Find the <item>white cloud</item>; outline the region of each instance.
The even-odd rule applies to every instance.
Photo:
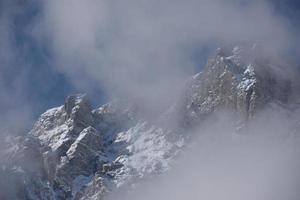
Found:
[[[237,133],[233,127],[231,127],[232,122],[227,115],[221,115],[210,120],[199,130],[195,131],[192,144],[188,146],[178,159],[172,170],[168,173],[150,180],[141,183],[132,192],[124,191],[117,193],[113,193],[109,199],[116,200],[148,200],[152,199],[159,200],[181,200],[185,199],[190,200],[196,199],[223,200],[280,200],[284,199],[295,200],[299,199],[299,192],[298,188],[300,179],[298,171],[300,162],[299,155],[300,151],[299,144],[300,140],[299,135],[290,134],[295,130],[290,126],[299,120],[299,112],[289,117],[280,114],[276,111],[265,111],[263,116],[259,117],[247,126],[247,134]],[[264,126],[268,123],[268,127]],[[271,116],[278,116],[273,118]]]
[[[137,98],[148,104],[158,106],[167,102],[175,96],[183,82],[195,69],[197,63],[191,58],[195,48],[201,49],[205,45],[212,42],[220,44],[233,43],[239,41],[256,41],[261,42],[271,49],[284,49],[288,44],[289,33],[281,19],[272,12],[269,5],[262,1],[255,1],[244,3],[240,1],[204,0],[190,0],[180,1],[156,0],[152,1],[140,0],[88,0],[84,1],[76,0],[54,0],[44,2],[42,18],[35,28],[35,34],[48,41],[59,69],[71,77],[76,85],[86,89],[91,88],[90,83],[95,84],[92,80],[96,80],[100,87],[104,88],[108,94],[113,96],[117,94]]]

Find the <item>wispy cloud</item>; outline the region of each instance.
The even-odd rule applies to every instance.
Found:
[[[259,1],[227,1],[217,0],[211,1],[205,0],[169,1],[165,0],[143,1],[134,0],[126,1],[89,0],[83,1],[54,0],[44,2],[41,20],[36,24],[34,33],[39,36],[40,40],[50,46],[57,68],[72,78],[74,83],[81,87],[91,88],[90,83],[95,84],[94,80],[112,96],[117,95],[129,96],[141,99],[148,104],[155,102],[156,106],[163,103],[168,102],[169,98],[173,98],[181,84],[197,67],[197,63],[194,58],[197,51],[207,44],[220,44],[233,43],[241,41],[255,41],[263,44],[271,49],[280,50],[286,49],[292,41],[291,30],[287,29],[286,25],[283,20],[272,11],[271,7],[267,2]]]
[[[176,161],[171,171],[153,179],[143,181],[132,191],[127,190],[119,192],[113,193],[109,199],[114,200],[153,200],[163,200],[206,199],[215,200],[219,199],[228,200],[279,200],[283,199],[296,200],[299,198],[299,176],[298,170],[300,162],[299,155],[300,151],[299,144],[299,135],[293,135],[293,125],[299,121],[299,110],[291,115],[280,114],[276,111],[272,110],[261,112],[262,116],[258,117],[247,126],[246,134],[237,133],[229,116],[223,113],[212,119],[202,126],[200,130],[196,130],[192,142],[179,157]]]
[[[199,1],[193,0],[182,1],[176,0],[171,2],[167,0],[141,1],[134,0],[128,1],[89,0],[85,1],[52,0],[39,2],[35,1],[3,1],[1,5],[1,77],[1,90],[3,94],[1,100],[3,107],[7,107],[7,112],[18,113],[15,117],[12,113],[11,118],[24,115],[24,119],[30,119],[30,111],[34,105],[30,105],[28,98],[28,81],[32,72],[28,66],[32,64],[32,60],[28,59],[28,52],[32,50],[18,44],[17,31],[15,21],[16,16],[26,12],[32,12],[29,8],[34,6],[38,9],[30,21],[23,20],[27,23],[22,29],[29,37],[27,42],[33,42],[36,46],[47,50],[48,54],[43,57],[44,62],[49,62],[60,73],[71,79],[73,84],[83,91],[98,91],[99,88],[110,96],[130,97],[146,104],[150,109],[159,108],[169,103],[177,94],[184,81],[199,68],[198,64],[204,47],[246,41],[252,41],[262,43],[269,48],[282,51],[295,42],[292,27],[288,26],[285,20],[274,12],[267,1],[253,1],[249,2],[233,0],[228,1],[216,0],[212,1],[204,0]],[[38,72],[47,73],[45,69]],[[5,81],[8,77],[14,80]],[[7,75],[7,71],[14,72]],[[7,87],[9,81],[11,88]],[[5,116],[4,111],[1,116]]]

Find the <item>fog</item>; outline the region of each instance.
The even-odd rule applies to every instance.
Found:
[[[298,59],[292,52],[299,52],[298,28],[291,25],[289,20],[275,12],[272,1],[214,0],[62,0],[26,1],[0,1],[0,76],[0,133],[4,127],[7,133],[24,130],[33,122],[36,106],[29,98],[31,71],[34,62],[28,60],[27,53],[33,50],[25,46],[19,47],[13,18],[21,13],[23,5],[39,4],[37,14],[27,23],[25,32],[36,46],[47,49],[45,64],[49,60],[57,72],[68,78],[73,86],[82,91],[94,93],[100,89],[110,99],[117,98],[139,104],[145,109],[145,115],[161,114],[162,110],[169,107],[180,94],[182,88],[189,77],[202,69],[208,54],[212,54],[216,47],[242,43],[256,43],[264,46],[266,57],[289,54],[291,59]],[[263,112],[255,120],[247,125],[245,132],[238,132],[231,124],[231,119],[226,115],[217,120],[210,120],[199,130],[193,131],[193,143],[179,157],[171,171],[159,178],[139,183],[138,190],[116,193],[111,199],[146,200],[150,199],[165,200],[194,199],[227,200],[298,200],[299,172],[299,136],[293,132],[300,116],[298,111],[285,115],[276,110]],[[41,73],[41,77],[48,75],[46,70]]]
[[[242,42],[257,42],[263,44],[265,48],[277,53],[286,51],[296,40],[294,32],[283,17],[275,13],[271,4],[266,1],[250,1],[195,0],[179,1],[157,0],[151,1],[139,0],[91,0],[83,1],[53,0],[55,1],[44,1],[40,17],[34,25],[32,33],[41,43],[47,45],[53,53],[51,59],[55,60],[55,66],[62,72],[68,75],[76,86],[89,91],[96,83],[111,97],[130,98],[138,103],[142,103],[144,107],[150,107],[150,110],[157,109],[168,104],[176,96],[184,81],[195,72],[200,70],[199,62],[204,63],[207,58],[201,54],[208,48],[209,53],[217,46]]]
[[[107,199],[114,200],[141,200],[155,199],[160,200],[204,199],[217,200],[217,199],[228,200],[280,200],[284,199],[293,200],[299,199],[299,188],[300,178],[299,169],[300,161],[299,156],[300,150],[299,146],[300,142],[300,137],[294,126],[295,122],[299,122],[299,110],[292,114],[283,113],[279,114],[278,110],[269,109],[262,112],[260,116],[250,122],[245,130],[237,130],[234,125],[235,120],[230,119],[229,114],[223,113],[209,120],[198,130],[194,131],[193,142],[181,154],[175,162],[173,168],[167,173],[159,177],[139,183],[134,190],[126,190],[112,195]]]
[[[287,54],[293,58],[298,58],[290,53],[292,48],[299,49],[294,45],[300,42],[297,36],[298,27],[292,26],[289,19],[277,13],[272,2],[268,1],[218,0],[192,0],[180,1],[156,0],[152,1],[140,0],[88,0],[84,1],[76,0],[62,0],[44,1],[27,0],[23,1],[1,1],[1,23],[0,27],[1,43],[1,66],[1,84],[0,88],[2,109],[1,118],[8,123],[23,122],[30,123],[36,115],[36,102],[32,102],[33,90],[33,85],[30,81],[33,72],[42,79],[46,77],[49,69],[48,64],[59,74],[65,76],[78,91],[96,94],[101,91],[100,96],[108,96],[108,100],[114,98],[127,99],[141,105],[149,112],[158,112],[167,107],[178,96],[185,81],[192,75],[200,70],[206,62],[208,55],[212,54],[216,47],[245,42],[262,44],[265,48],[277,54]],[[34,64],[36,48],[43,51],[43,63]],[[23,26],[18,25],[16,19],[24,18]],[[20,31],[25,34],[25,38],[18,38]],[[25,40],[24,44],[20,45],[20,40]]]

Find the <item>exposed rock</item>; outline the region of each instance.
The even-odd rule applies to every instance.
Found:
[[[66,99],[64,106],[64,110],[66,111],[67,117],[69,117],[73,122],[75,127],[86,127],[93,124],[93,119],[91,111],[92,111],[89,101],[86,95],[82,95],[80,94],[78,95],[68,96]]]
[[[106,173],[117,170],[118,169],[119,169],[124,166],[122,163],[118,162],[114,162],[112,163],[104,164],[102,169],[102,173],[106,174]]]
[[[249,47],[235,47],[230,50],[220,48],[209,61],[203,71],[195,75],[188,82],[181,100],[174,100],[174,104],[158,118],[159,124],[139,117],[139,110],[136,106],[116,101],[104,105],[99,108],[92,110],[87,97],[80,94],[67,97],[63,106],[51,109],[42,114],[28,135],[24,137],[12,137],[4,141],[6,151],[2,151],[4,160],[0,161],[0,176],[8,179],[8,183],[16,187],[9,191],[4,183],[0,181],[0,199],[25,199],[58,200],[72,199],[81,200],[90,199],[95,200],[103,199],[107,193],[126,188],[132,188],[136,180],[154,177],[170,169],[174,160],[186,143],[188,136],[187,132],[192,128],[199,125],[209,117],[218,111],[228,110],[239,119],[239,123],[243,124],[255,117],[263,109],[275,105],[286,111],[284,107],[290,104],[292,100],[299,103],[299,99],[291,98],[292,91],[295,87],[289,77],[281,76],[281,67],[274,64],[270,61],[260,57],[256,46]],[[293,130],[298,131],[300,126],[296,124]],[[1,189],[7,190],[4,194]]]
[[[253,49],[243,49],[240,47],[234,47],[231,54],[225,55],[224,51],[218,50],[216,56],[209,61],[203,72],[195,75],[187,85],[187,89],[181,104],[180,112],[185,114],[182,118],[184,126],[190,126],[196,124],[204,119],[209,115],[217,111],[224,110],[234,111],[243,122],[254,115],[257,111],[261,110],[270,103],[275,102],[286,104],[291,96],[291,83],[289,79],[279,75],[275,66],[269,61],[262,60],[258,57],[253,57],[252,53]]]
[[[56,177],[55,181],[58,183],[71,187],[73,182],[77,176],[88,176],[95,173],[97,168],[97,160],[100,155],[101,157],[102,142],[100,134],[92,127],[88,127],[82,131],[78,137],[70,147],[65,156],[61,158],[61,161],[57,168],[56,173]]]

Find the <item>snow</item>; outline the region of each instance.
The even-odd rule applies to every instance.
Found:
[[[253,77],[255,75],[254,70],[254,66],[251,64],[249,64],[244,72],[244,75],[248,75]]]
[[[250,90],[255,83],[255,80],[251,79],[246,79],[244,80],[239,84],[239,88],[243,89],[245,91],[249,91],[249,88]]]
[[[71,159],[74,155],[76,151],[77,147],[78,149],[79,144],[84,145],[85,145],[82,141],[88,134],[92,134],[91,130],[90,132],[90,127],[87,128],[80,132],[79,136],[76,139],[72,144],[66,153],[69,159]]]
[[[235,57],[233,56],[229,56],[225,57],[225,60],[231,60]]]
[[[142,179],[155,176],[169,170],[172,166],[175,158],[184,146],[186,142],[181,135],[174,137],[173,132],[165,128],[161,128],[146,121],[141,120],[137,122],[135,117],[135,110],[130,106],[125,108],[113,103],[108,103],[92,111],[92,116],[98,117],[93,123],[82,125],[85,127],[77,127],[65,110],[63,106],[47,110],[39,119],[31,133],[38,138],[43,146],[49,147],[55,152],[67,142],[73,142],[66,145],[68,149],[64,151],[56,167],[64,166],[69,162],[69,158],[75,157],[75,151],[80,151],[79,144],[84,145],[84,150],[87,145],[85,138],[90,133],[95,135],[95,131],[89,132],[90,128],[100,133],[101,149],[103,144],[103,151],[90,149],[87,150],[98,155],[95,171],[87,172],[89,176],[79,175],[84,173],[79,170],[75,178],[70,181],[73,196],[86,186],[88,187],[99,179],[105,188],[120,187],[135,184],[136,179]],[[232,55],[225,56],[220,48],[220,53],[210,66],[207,71],[213,75],[217,74],[215,78],[227,81],[229,76],[230,89],[234,90],[234,94],[228,94],[228,98],[232,100],[237,88],[239,94],[244,95],[254,87],[257,82],[255,71],[255,66],[249,59],[244,60],[245,52],[243,48],[237,46],[232,49]],[[205,77],[205,71],[194,75],[190,80],[191,84],[188,103],[184,105],[188,112],[181,114],[186,114],[191,120],[199,118],[200,114],[204,114],[211,113],[216,108],[222,99],[218,93],[208,86],[205,98],[201,99],[203,95],[201,90],[205,79],[211,76]],[[78,111],[86,96],[84,95],[76,95],[72,101],[72,114]],[[177,111],[178,106],[175,102],[159,119],[160,122]],[[125,120],[126,123],[127,117],[131,119],[130,124],[131,128],[119,128]],[[9,150],[13,152],[18,152],[18,145],[12,145]],[[24,169],[14,165],[14,170],[23,174]],[[84,162],[88,154],[80,152]],[[107,165],[110,169],[104,172],[103,165]],[[238,124],[237,129],[241,129],[244,124]],[[93,196],[97,196],[100,190],[97,190]],[[93,139],[87,141],[99,141]],[[240,135],[233,135],[234,138]],[[5,165],[1,167],[5,170]],[[92,146],[89,142],[88,147]],[[48,153],[48,150],[42,153]],[[221,84],[217,81],[217,85]],[[182,130],[175,130],[179,132]]]
[[[57,147],[58,148],[64,143],[69,140],[68,131],[69,133],[70,128],[65,124],[62,125],[57,127],[54,128],[54,129],[47,131],[46,131],[38,137],[41,142],[44,145],[48,145],[50,148],[51,146],[52,151],[56,151]]]
[[[86,98],[86,94],[79,94],[75,96],[75,105],[81,104],[80,103],[84,100],[82,99]]]
[[[41,115],[41,118],[47,119],[47,118],[57,115],[58,111],[59,113],[63,108],[63,106],[58,106],[60,107],[55,107],[47,110],[46,112]]]
[[[242,47],[236,46],[234,47],[232,52],[234,53],[232,54],[237,54],[241,52],[242,49],[240,48]]]
[[[244,91],[248,91],[255,85],[256,81],[255,77],[254,66],[251,64],[249,64],[243,74],[243,77],[241,82],[239,83],[238,88]]]
[[[200,72],[196,74],[191,78],[194,80],[196,80],[200,78],[202,73],[203,72]]]
[[[172,158],[177,154],[176,148],[183,146],[183,140],[178,141],[178,146],[168,141],[166,138],[167,133],[163,129],[150,125],[146,122],[140,122],[134,127],[125,132],[119,133],[114,144],[119,148],[119,144],[123,144],[128,153],[120,155],[116,160],[124,165],[117,174],[117,180],[114,182],[117,184],[117,188],[121,186],[132,178],[142,178],[156,174],[161,173],[169,169],[171,162]]]

